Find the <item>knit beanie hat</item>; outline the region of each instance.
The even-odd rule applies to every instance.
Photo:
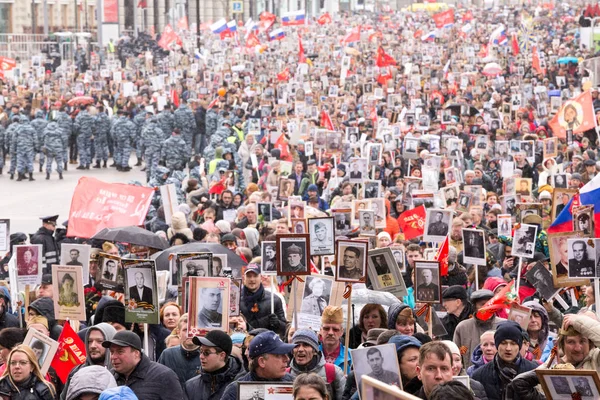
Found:
[[[231,225],[228,221],[224,220],[220,220],[216,222],[215,225],[219,230],[221,234],[230,233],[231,231]]]
[[[292,343],[295,344],[303,343],[308,345],[312,347],[315,351],[319,351],[319,344],[318,339],[316,335],[313,330],[307,329],[300,329],[295,332],[292,338]]]
[[[449,340],[442,340],[441,342],[447,346],[452,354],[456,354],[461,355],[460,349],[458,347],[455,343]]]
[[[125,326],[125,308],[123,304],[118,301],[114,301],[109,304],[105,307],[103,315],[102,322],[109,323],[118,323],[121,325]]]
[[[520,325],[513,321],[505,321],[498,325],[494,337],[496,348],[505,340],[511,340],[518,344],[521,348],[523,340],[522,331]]]

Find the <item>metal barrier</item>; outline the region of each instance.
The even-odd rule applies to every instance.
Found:
[[[63,42],[61,43],[45,41],[33,42],[11,42],[13,41],[4,42],[0,37],[0,55],[24,61],[29,59],[33,56],[39,55],[43,52],[50,52],[58,50],[59,53],[62,59],[69,60],[73,59],[75,54],[77,44],[73,42]],[[96,42],[90,43],[93,47],[98,46]]]

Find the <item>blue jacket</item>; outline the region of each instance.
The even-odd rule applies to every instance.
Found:
[[[341,369],[344,370],[344,356],[345,348],[343,344],[340,344],[340,352],[338,356],[334,362],[333,363]],[[348,352],[348,371],[344,371],[345,375],[346,374],[350,371],[352,364],[352,360],[350,350]],[[321,351],[324,355],[322,345],[319,346],[319,351]]]
[[[131,389],[127,386],[117,386],[119,387],[111,388],[107,389],[102,392],[98,400],[138,400],[138,398]]]
[[[239,378],[238,380],[229,384],[226,388],[221,400],[238,400],[238,382],[261,382],[259,381],[268,382],[293,382],[294,378],[288,372],[282,378],[278,380],[274,379],[264,379],[260,378],[252,372],[248,372],[248,373]]]

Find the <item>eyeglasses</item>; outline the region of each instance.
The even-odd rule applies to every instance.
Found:
[[[200,353],[201,356],[208,357],[213,354],[217,354],[217,352],[213,352],[206,350],[202,351]]]
[[[16,366],[18,365],[22,367],[26,366],[31,363],[30,362],[25,360],[20,360],[22,361],[12,361],[10,362],[10,366]]]

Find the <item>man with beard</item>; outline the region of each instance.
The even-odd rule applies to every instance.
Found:
[[[471,304],[473,308],[473,318],[464,320],[457,325],[454,332],[453,341],[461,350],[466,350],[462,354],[472,354],[474,350],[480,342],[480,338],[483,333],[489,330],[494,330],[502,322],[507,320],[494,315],[486,321],[480,319],[476,316],[476,312],[489,300],[494,297],[494,293],[489,290],[482,289],[472,293],[471,298]],[[471,357],[466,357],[464,367],[467,368],[471,365]]]
[[[100,323],[87,329],[85,338],[86,354],[86,359],[85,363],[75,367],[71,371],[65,383],[64,389],[62,390],[60,398],[62,400],[66,399],[67,394],[71,379],[76,372],[89,366],[96,365],[111,369],[112,365],[110,359],[110,351],[102,346],[102,343],[106,340],[111,340],[116,333],[116,329],[108,323]]]
[[[236,209],[233,203],[233,195],[232,191],[228,190],[224,190],[221,195],[221,201],[218,206],[217,211],[216,217],[216,221],[225,220],[229,222],[233,222],[235,218],[236,213]]]

